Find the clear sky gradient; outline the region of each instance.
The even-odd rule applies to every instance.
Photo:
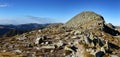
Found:
[[[15,24],[32,23],[46,23],[61,22],[65,23],[66,22],[74,16],[79,13],[83,11],[93,11],[103,16],[105,20],[107,23],[111,23],[115,25],[120,25],[120,0],[0,0],[0,24]]]

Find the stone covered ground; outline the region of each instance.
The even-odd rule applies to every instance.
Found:
[[[120,57],[120,37],[119,32],[117,27],[117,29],[113,26],[110,24],[105,24],[103,21],[105,20],[103,19],[100,20],[98,17],[97,15],[97,19],[93,19],[96,17],[91,17],[93,21],[89,20],[90,21],[85,21],[84,19],[84,24],[82,23],[83,24],[77,23],[81,25],[77,27],[71,27],[78,24],[72,24],[72,26],[68,26],[70,22],[70,25],[71,25],[70,21],[69,22],[65,24],[58,24],[50,25],[43,29],[31,31],[32,32],[28,32],[21,35],[17,35],[13,37],[9,38],[1,38],[0,41],[0,57]],[[91,15],[91,14],[96,15],[96,14],[92,12],[84,12],[79,15],[76,16],[86,15],[84,17],[88,19],[89,19],[89,17],[85,17]],[[73,18],[73,20],[76,20],[77,16],[76,18]],[[81,18],[80,20],[84,18],[82,17],[78,17]]]

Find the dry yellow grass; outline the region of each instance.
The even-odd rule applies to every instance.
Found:
[[[17,55],[13,53],[9,52],[0,52],[0,57],[23,57],[21,55]]]
[[[86,48],[84,44],[79,44],[77,45],[78,49],[76,55],[76,56],[81,57],[93,57],[95,56],[91,54],[86,51]]]

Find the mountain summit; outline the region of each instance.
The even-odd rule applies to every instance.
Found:
[[[104,22],[105,22],[103,17],[100,15],[94,12],[89,11],[85,11],[77,15],[67,22],[66,25],[68,27],[75,27],[76,28],[81,27],[89,29],[92,27],[92,28],[95,27],[103,27],[104,26]]]
[[[119,32],[114,29],[110,27],[110,24],[106,24],[104,18],[100,15],[94,12],[90,11],[85,11],[77,15],[68,21],[65,25],[65,26],[71,28],[69,27],[76,28],[81,28],[85,30],[86,29],[100,30],[101,30],[112,35],[115,35],[120,34]],[[112,26],[112,25],[111,24],[111,26]]]

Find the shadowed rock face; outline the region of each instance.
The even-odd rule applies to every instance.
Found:
[[[112,29],[114,29],[116,27],[110,23],[109,23],[105,25]]]
[[[90,27],[103,27],[104,25],[104,18],[98,14],[94,13],[95,12],[85,11],[87,12],[83,12],[77,15],[70,20],[65,24],[67,27],[76,27],[74,28],[82,27],[88,29],[90,29]]]

